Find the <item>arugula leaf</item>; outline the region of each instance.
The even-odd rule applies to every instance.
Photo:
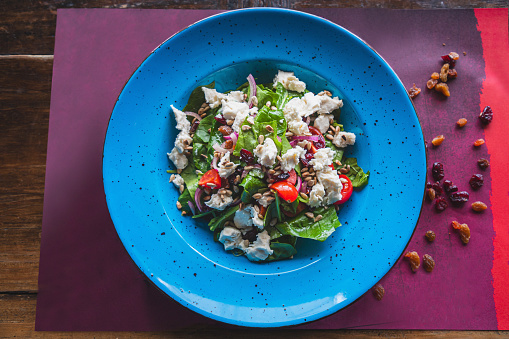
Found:
[[[357,164],[357,159],[355,158],[345,158],[342,162],[343,165],[350,165],[350,171],[346,174],[350,179],[352,182],[352,186],[355,187],[362,187],[366,185],[367,185],[370,172],[364,173],[363,169]]]
[[[225,212],[219,214],[221,215],[218,216],[213,218],[209,223],[210,230],[212,231],[223,228],[224,223],[228,220],[233,220],[234,215],[239,208],[239,205],[232,207]]]
[[[200,87],[214,88],[215,84],[215,82],[213,82],[209,84],[204,86],[199,86],[197,87],[192,91],[190,96],[188,102],[182,111],[198,112],[198,111],[203,103],[205,103],[205,97],[203,91]]]
[[[295,217],[286,221],[276,224],[275,227],[283,234],[292,235],[297,237],[313,239],[320,241],[324,241],[334,232],[337,227],[341,226],[336,213],[335,209],[331,207],[327,209],[320,207],[313,211],[315,215],[322,215],[322,219],[316,222],[310,218],[306,216],[304,211]]]
[[[267,262],[285,259],[289,258],[297,253],[295,247],[290,244],[287,243],[271,242],[270,247],[273,251],[273,253],[267,257],[264,261]]]
[[[249,203],[252,199],[252,195],[258,192],[262,188],[267,188],[267,183],[263,180],[264,176],[262,171],[258,169],[252,169],[243,180],[240,184],[244,189],[242,193],[241,198],[243,203]]]

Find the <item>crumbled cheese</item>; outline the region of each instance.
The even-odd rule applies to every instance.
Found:
[[[324,169],[316,172],[317,179],[319,183],[323,185],[327,193],[328,192],[333,191],[337,189],[340,190],[343,188],[342,182],[340,181],[339,176],[337,172],[337,170],[334,170],[330,167],[327,166],[323,168]]]
[[[263,196],[259,199],[257,199],[257,202],[261,205],[265,207],[267,207],[275,200],[271,200],[269,203],[269,196],[267,195],[261,195]]]
[[[318,184],[315,184],[310,192],[308,205],[311,207],[317,207],[321,205],[325,194],[325,190],[323,185],[320,183],[316,183]]]
[[[323,134],[325,134],[329,128],[330,124],[330,120],[333,116],[330,114],[321,114],[314,120],[314,124],[313,126],[319,130]]]
[[[343,102],[337,97],[332,98],[324,94],[322,95],[317,95],[317,96],[320,100],[320,107],[318,111],[316,111],[320,114],[326,114],[331,112],[339,108],[343,107]]]
[[[185,147],[186,147],[190,146],[193,140],[190,136],[188,132],[186,130],[182,130],[178,135],[175,141],[175,146],[177,149],[179,153],[183,153],[185,151]]]
[[[286,72],[279,70],[278,73],[274,79],[274,85],[273,85],[275,88],[278,82],[282,84],[284,88],[301,93],[305,91],[306,87],[306,84],[298,79],[294,74],[293,72]]]
[[[289,150],[282,156],[281,167],[282,171],[285,172],[290,172],[298,164],[300,159],[304,159],[305,158],[306,150],[299,146],[296,146],[296,147]]]
[[[306,117],[314,113],[320,109],[320,97],[316,96],[312,93],[308,92],[301,98],[293,98],[287,103],[283,109],[283,112],[287,121],[302,119],[302,117]]]
[[[171,106],[171,107],[174,113],[176,122],[177,122],[176,128],[179,130],[188,132],[190,129],[191,125],[187,118],[186,114],[176,108],[172,105]]]
[[[241,232],[237,229],[233,227],[227,226],[221,232],[219,237],[219,241],[224,245],[224,250],[232,250],[238,248],[244,251],[247,247],[247,241],[242,238]]]
[[[231,196],[221,195],[217,193],[213,194],[212,193],[211,199],[205,203],[208,207],[219,210],[224,210],[227,206],[233,202],[233,200]]]
[[[263,231],[257,235],[257,239],[245,250],[246,256],[249,260],[253,261],[257,261],[264,260],[274,252],[270,248],[270,237],[267,232],[268,231]]]
[[[175,174],[175,176],[173,180],[174,181],[172,181],[175,186],[175,187],[179,188],[180,186],[185,184],[184,180],[183,179],[179,174]]]
[[[332,139],[332,143],[338,147],[343,148],[347,147],[347,145],[354,145],[356,140],[356,136],[354,133],[338,131],[335,135],[333,141]]]
[[[320,171],[327,167],[331,165],[335,154],[335,151],[330,148],[326,147],[327,148],[323,148],[316,150],[318,151],[314,154],[314,158],[308,163],[312,165],[315,171]]]
[[[278,151],[276,146],[274,142],[271,138],[266,138],[263,144],[257,146],[254,150],[254,154],[258,159],[258,163],[264,166],[269,167],[273,166],[275,162]]]
[[[292,121],[288,121],[288,130],[296,135],[300,136],[309,134],[309,129],[307,124],[301,120],[295,121],[296,120]]]
[[[308,92],[300,99],[303,105],[303,110],[300,114],[306,117],[316,112],[320,109],[321,101],[321,97],[319,96],[315,96],[312,92]]]
[[[215,89],[211,89],[206,87],[202,87],[202,91],[203,91],[205,97],[205,101],[208,103],[211,108],[215,108],[221,105],[221,100],[223,100],[227,98],[225,94],[217,92],[217,90]]]
[[[233,223],[234,221],[235,226],[243,232],[243,233],[252,229],[253,222],[251,212],[251,210],[245,208],[241,210],[240,209],[235,212]]]
[[[239,166],[236,164],[232,164],[234,165],[230,167],[226,167],[225,164],[230,162],[230,152],[226,152],[222,157],[218,165],[218,172],[221,178],[226,178],[235,172],[236,167]]]
[[[178,151],[177,147],[174,147],[171,153],[167,153],[168,157],[174,164],[177,168],[178,169],[183,169],[187,166],[188,162],[188,160],[186,156],[182,154]]]
[[[341,190],[340,188],[336,188],[328,191],[326,196],[324,200],[326,204],[333,204],[339,200],[341,200],[342,199]]]
[[[243,102],[245,101],[244,97],[244,93],[241,91],[232,91],[227,94],[227,98],[225,98],[229,101]]]
[[[238,133],[240,132],[240,127],[248,116],[249,116],[249,110],[241,110],[243,111],[239,111],[236,115],[233,125],[231,126],[234,131]]]
[[[249,107],[246,102],[227,101],[223,99],[222,102],[222,113],[225,119],[230,120],[234,120],[239,112],[249,112]]]

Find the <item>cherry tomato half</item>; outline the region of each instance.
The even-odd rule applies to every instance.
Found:
[[[286,181],[278,181],[269,187],[275,190],[276,190],[280,198],[289,203],[290,203],[296,200],[299,194],[297,190],[294,185],[291,184]]]
[[[208,171],[199,179],[198,185],[202,188],[208,188],[217,189],[221,188],[221,179],[217,170],[216,169],[212,169]]]
[[[353,187],[350,179],[345,175],[340,174],[339,177],[341,179],[344,179],[348,182],[343,182],[343,180],[342,181],[343,187],[341,190],[342,199],[334,203],[334,205],[337,205],[345,203],[351,196],[353,189]]]
[[[293,185],[295,185],[297,180],[297,176],[295,171],[293,168],[289,173],[290,177],[287,179],[285,180],[289,183]]]

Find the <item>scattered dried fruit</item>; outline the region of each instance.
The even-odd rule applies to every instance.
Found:
[[[475,174],[470,178],[469,182],[470,186],[474,189],[478,189],[483,186],[484,182],[484,179],[482,175],[480,174]]]
[[[409,262],[410,262],[410,266],[413,272],[417,272],[416,271],[420,266],[420,258],[417,252],[413,251],[412,252],[408,252],[403,256],[407,258],[408,258]]]
[[[440,73],[440,80],[445,83],[448,79],[449,63],[445,63],[442,67]]]
[[[444,180],[443,185],[443,187],[446,193],[449,194],[453,193],[454,192],[458,191],[458,187],[455,185],[449,180]]]
[[[475,212],[481,212],[487,209],[487,205],[484,203],[480,201],[477,201],[471,204],[472,208]]]
[[[435,87],[434,86],[435,90],[443,94],[444,96],[449,97],[450,95],[450,93],[448,85],[445,83],[438,83]]]
[[[233,133],[233,129],[229,126],[225,125],[218,127],[218,131],[224,136],[227,136]]]
[[[457,230],[459,230],[460,238],[463,243],[466,244],[469,242],[471,234],[470,235],[470,230],[467,224],[460,224],[460,223],[456,221],[452,221],[452,227]]]
[[[411,87],[408,91],[410,98],[414,98],[419,94],[421,93],[421,88],[416,87],[415,83],[414,82],[412,89]]]
[[[485,140],[483,139],[478,139],[474,142],[474,146],[477,147],[478,147],[484,144],[485,142]]]
[[[432,72],[431,79],[434,80],[438,80],[440,78],[440,74],[436,72],[434,72],[433,74]]]
[[[467,123],[467,119],[463,118],[459,119],[456,123],[459,127],[462,127],[466,125]]]
[[[436,193],[435,195],[435,190],[433,188],[430,188],[426,189],[426,194],[430,201],[433,201],[435,199]]]
[[[465,191],[460,191],[462,192],[455,192],[450,194],[449,197],[452,202],[456,204],[459,204],[467,202],[469,198],[469,193]]]
[[[431,230],[430,230],[426,232],[425,236],[427,240],[427,241],[432,242],[435,240],[436,236],[435,232],[434,232]]]
[[[445,139],[444,135],[440,135],[436,137],[432,140],[432,144],[435,146],[439,146]]]
[[[428,272],[432,272],[435,266],[435,262],[433,258],[429,255],[428,254],[424,254],[423,257],[423,268]]]
[[[432,79],[428,80],[426,85],[428,89],[433,89],[438,82],[439,81],[435,79]],[[438,74],[437,72],[436,74]]]
[[[378,301],[382,300],[383,296],[384,298],[385,290],[382,285],[378,284],[376,284],[372,291],[373,291],[373,294]]]
[[[445,198],[440,196],[436,198],[435,203],[435,209],[440,212],[445,210],[448,206],[448,204]]]
[[[457,74],[458,75],[456,70],[454,69],[449,69],[447,75],[448,78],[451,79],[457,78]]]
[[[491,123],[491,122],[493,118],[493,112],[490,106],[486,106],[481,113],[480,112],[479,118],[483,124],[486,124],[484,125]]]
[[[442,187],[440,186],[440,182],[436,181],[438,182],[433,183],[431,187],[435,190],[436,195],[442,196],[441,195],[444,193]]]
[[[484,170],[490,166],[488,165],[490,165],[488,160],[484,158],[482,158],[477,161],[479,167]]]
[[[444,177],[444,171],[443,164],[439,162],[435,162],[432,166],[432,175],[435,180],[438,181],[442,180]]]

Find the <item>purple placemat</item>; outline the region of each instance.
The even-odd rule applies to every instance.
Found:
[[[135,331],[180,329],[192,326],[225,326],[188,310],[164,295],[148,282],[130,259],[118,238],[108,213],[102,183],[102,148],[110,113],[125,82],[136,68],[157,45],[181,29],[219,11],[205,10],[83,10],[65,9],[58,12],[50,118],[43,225],[36,324],[36,330],[126,330]],[[412,275],[407,262],[399,261],[382,282],[387,294],[380,303],[369,293],[344,310],[319,321],[298,327],[304,328],[455,329],[497,329],[491,272],[493,257],[493,230],[490,211],[484,214],[482,224],[463,209],[449,209],[440,215],[434,212],[430,204],[425,202],[417,230],[408,248],[432,255],[438,264],[432,274],[421,271]],[[458,63],[459,78],[451,86],[454,95],[447,101],[435,93],[422,93],[415,101],[425,137],[429,139],[447,129],[460,136],[463,130],[454,130],[454,123],[460,116],[473,119],[478,111],[484,68],[482,45],[474,10],[438,11],[409,11],[334,9],[306,10],[326,18],[345,27],[360,36],[381,54],[395,70],[407,88],[416,82],[421,88],[432,73],[440,68],[440,56],[451,51],[468,52]],[[429,153],[429,164],[437,159],[444,162],[449,178],[467,189],[464,178],[470,176],[475,166],[458,161],[472,156],[458,138]],[[467,247],[462,245],[447,223],[457,218],[468,224],[483,226],[472,230],[472,243]],[[422,236],[429,228],[437,232],[437,241],[429,245]],[[475,193],[477,200],[489,200],[487,189]],[[487,156],[481,149],[476,156]],[[446,35],[442,28],[448,22]],[[489,177],[484,187],[490,188]]]

